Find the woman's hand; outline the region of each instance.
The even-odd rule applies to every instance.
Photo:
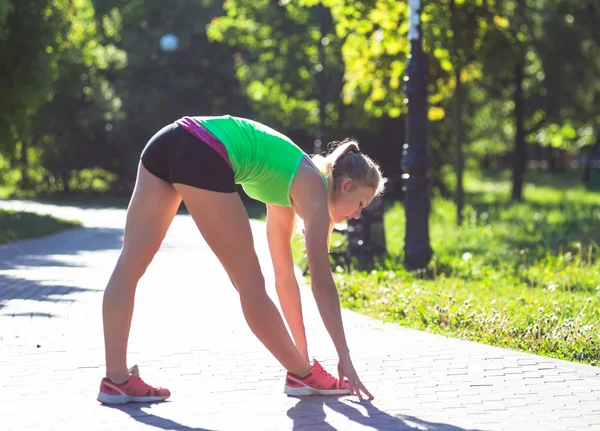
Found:
[[[361,400],[363,399],[361,393],[366,394],[369,400],[374,398],[360,380],[354,368],[349,354],[345,354],[340,356],[338,365],[339,379],[339,384],[341,388],[344,383],[344,377],[348,379],[350,391],[350,395],[356,395]]]

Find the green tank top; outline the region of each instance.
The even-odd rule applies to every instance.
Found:
[[[227,115],[218,117],[210,116],[190,117],[195,121],[199,123],[224,144],[234,172],[236,183],[241,185],[248,196],[264,203],[282,206],[291,206],[290,190],[302,159],[307,154],[286,136],[267,126],[252,120]],[[322,175],[326,185],[328,179]]]

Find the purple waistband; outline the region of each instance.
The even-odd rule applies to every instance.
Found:
[[[209,131],[189,117],[183,117],[175,122],[187,131],[215,150],[226,162],[230,168],[232,168],[226,149],[223,143],[213,136]]]

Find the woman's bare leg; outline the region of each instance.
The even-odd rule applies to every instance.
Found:
[[[103,303],[103,319],[107,376],[117,382],[125,380],[129,374],[126,359],[127,346],[134,305],[134,300],[137,284],[158,250],[177,211],[181,202],[181,197],[172,185],[154,176],[140,163],[135,188],[128,209],[122,250],[104,294]]]
[[[255,250],[249,219],[238,193],[222,193],[200,189],[180,184],[174,184],[205,240],[225,268],[238,292],[245,318],[252,331],[283,366],[289,371],[302,377],[310,372],[310,365],[302,356],[290,338],[280,314],[266,291],[264,279]]]

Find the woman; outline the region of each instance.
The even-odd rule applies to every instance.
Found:
[[[167,389],[152,387],[140,379],[137,367],[127,368],[126,353],[137,283],[158,250],[182,200],[204,238],[226,270],[239,295],[244,316],[251,330],[288,372],[284,392],[290,395],[311,395],[355,394],[362,399],[361,392],[372,398],[358,377],[351,360],[343,329],[339,299],[329,263],[329,240],[334,224],[360,215],[362,210],[382,190],[383,182],[379,167],[359,150],[356,142],[346,141],[325,157],[315,156],[312,160],[287,137],[258,122],[230,116],[215,117],[185,117],[159,131],[148,143],[142,153],[136,183],[128,209],[122,250],[104,294],[103,315],[106,356],[106,377],[102,380],[98,400],[104,403],[147,402],[164,400],[171,395]],[[321,316],[339,355],[339,380],[326,372],[316,360],[311,367],[309,362],[298,287],[294,274],[290,243],[296,215],[304,222],[307,255],[313,293]],[[236,184],[241,184],[248,195],[267,204],[267,235],[275,270],[278,297],[295,342],[290,338],[280,314],[265,290],[265,283],[254,248],[248,215],[236,190]]]

